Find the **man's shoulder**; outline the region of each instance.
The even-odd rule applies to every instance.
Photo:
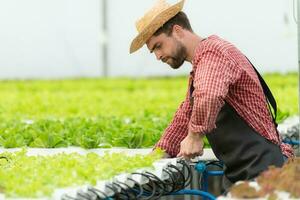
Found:
[[[208,37],[206,37],[208,38],[201,43],[196,52],[195,57],[193,64],[196,65],[204,58],[212,59],[211,58],[211,57],[213,54],[215,58],[229,58],[231,54],[230,52],[238,52],[235,50],[237,50],[235,46],[229,42],[216,35],[212,35]]]
[[[213,36],[209,36],[207,39],[205,47],[207,47],[203,50],[208,51],[214,51],[222,53],[224,53],[229,49],[233,47],[234,47],[231,43],[216,35],[211,35]]]

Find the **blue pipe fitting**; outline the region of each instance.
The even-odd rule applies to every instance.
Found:
[[[198,173],[203,173],[206,169],[206,164],[203,162],[198,162],[195,166],[196,171],[200,172]]]

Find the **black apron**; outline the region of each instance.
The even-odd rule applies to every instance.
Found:
[[[225,103],[221,109],[217,117],[216,124],[216,129],[206,134],[208,140],[214,153],[218,159],[224,163],[224,169],[223,188],[226,190],[234,183],[240,180],[249,180],[255,178],[261,172],[267,169],[271,165],[280,167],[284,164],[283,155],[279,146],[271,142],[262,136],[246,123],[229,103]],[[252,64],[258,76],[266,96],[267,102],[271,104],[274,110],[275,116],[277,109],[275,99],[264,81]],[[192,83],[190,91],[191,98],[192,98],[193,86],[193,81]],[[275,121],[276,119],[270,110],[276,127],[277,125]],[[193,99],[191,99],[191,103],[193,104]]]

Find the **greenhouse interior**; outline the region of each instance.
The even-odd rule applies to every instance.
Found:
[[[230,0],[225,1],[167,0],[88,0],[46,0],[42,1],[32,0],[22,1],[0,1],[0,53],[0,199],[63,200],[144,200],[161,199],[165,200],[230,199],[300,199],[300,121],[299,117],[300,25],[300,0],[258,1],[246,1]]]

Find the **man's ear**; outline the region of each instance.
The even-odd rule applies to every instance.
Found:
[[[179,38],[182,38],[184,36],[184,32],[183,28],[179,25],[175,24],[173,27],[172,34],[173,32],[173,35]]]

